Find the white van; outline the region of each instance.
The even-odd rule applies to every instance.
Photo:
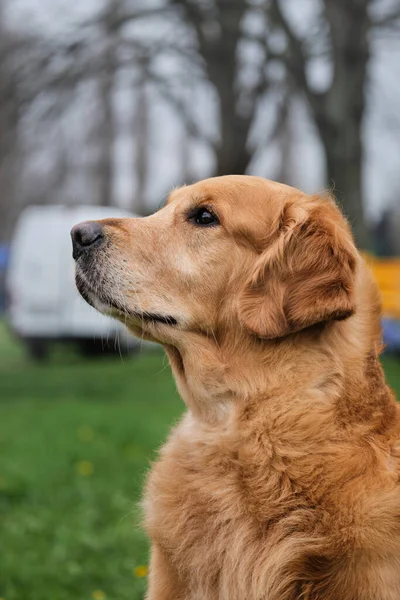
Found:
[[[74,265],[70,235],[72,226],[82,221],[136,216],[118,208],[89,206],[68,207],[64,206],[31,206],[24,210],[19,219],[12,239],[10,261],[6,281],[6,287],[8,295],[8,306],[6,314],[10,325],[15,334],[26,343],[31,355],[38,359],[46,357],[51,343],[55,341],[73,341],[78,342],[82,350],[88,353],[96,352],[104,347],[113,349],[119,343],[125,350],[136,343],[120,323],[100,314],[86,303],[77,292],[74,280]]]

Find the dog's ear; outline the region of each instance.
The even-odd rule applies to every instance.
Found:
[[[278,237],[260,256],[251,277],[241,295],[239,302],[239,317],[243,325],[254,334],[267,339],[278,338],[330,320],[342,320],[350,316],[355,310],[354,288],[357,254],[348,225],[332,201],[311,198],[308,204],[299,205],[292,203],[285,207],[281,216]]]

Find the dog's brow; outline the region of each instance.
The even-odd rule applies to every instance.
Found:
[[[175,199],[175,194],[185,186],[181,186],[183,187],[176,187],[171,190],[168,194],[165,201],[164,206],[166,206],[172,203]]]
[[[196,195],[192,196],[190,200],[190,204],[193,206],[201,205],[203,203],[211,202],[212,198],[211,195],[207,194],[202,194],[204,195]]]
[[[165,206],[172,203],[175,199],[175,197],[174,197],[177,192],[182,191],[188,186],[184,185],[181,185],[183,186],[178,186],[173,188],[167,196],[165,201],[164,206]]]

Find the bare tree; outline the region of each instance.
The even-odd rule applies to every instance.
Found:
[[[216,157],[216,174],[237,173],[245,173],[253,156],[248,144],[249,135],[258,102],[267,89],[266,69],[264,60],[259,66],[256,81],[245,88],[239,83],[240,57],[240,46],[245,41],[254,41],[261,42],[265,49],[267,42],[267,31],[257,40],[254,40],[251,34],[247,34],[243,27],[245,17],[251,5],[245,0],[216,0],[212,2],[197,2],[193,0],[171,0],[171,4],[176,6],[182,11],[183,17],[195,32],[200,56],[204,62],[206,75],[217,93],[219,108],[220,136],[214,148]],[[263,18],[260,12],[258,18]]]
[[[147,77],[161,93],[164,99],[174,107],[187,129],[189,135],[203,140],[209,145],[215,156],[216,161],[215,174],[244,173],[254,154],[248,143],[250,131],[259,102],[268,90],[266,62],[270,55],[267,51],[268,43],[266,22],[261,9],[256,9],[246,0],[215,0],[208,2],[200,2],[196,0],[167,0],[165,4],[144,10],[121,12],[118,21],[121,27],[136,21],[144,21],[164,15],[180,34],[142,46],[137,40],[130,40],[141,60],[145,54],[147,63]],[[185,94],[181,92],[188,87],[188,76],[184,75],[172,82],[152,68],[152,63],[160,55],[167,52],[175,54],[176,58],[185,64],[187,73],[213,88],[217,98],[219,118],[219,134],[213,137],[205,133],[193,116],[192,107],[185,102]],[[256,72],[251,83],[243,86],[240,82],[240,73],[242,69],[241,47],[245,43],[255,43],[264,57],[255,68]],[[244,28],[245,18],[249,10],[257,12],[259,18],[265,21],[262,34],[255,37]],[[182,28],[188,30],[191,35],[182,35]]]
[[[216,0],[215,5],[190,1],[174,0],[184,11],[186,17],[196,32],[200,53],[205,62],[207,74],[218,95],[220,119],[220,139],[216,149],[217,164],[216,169],[216,174],[236,173],[244,173],[250,160],[250,153],[247,146],[247,141],[254,107],[252,103],[240,111],[238,105],[237,66],[237,52],[238,44],[241,38],[241,26],[247,7],[245,2],[232,2],[229,7],[226,0]]]
[[[286,89],[287,96],[301,93],[306,100],[320,136],[326,159],[327,185],[333,188],[351,222],[360,247],[369,247],[369,236],[365,220],[363,184],[364,149],[362,130],[367,101],[368,68],[371,51],[371,34],[379,26],[394,29],[400,22],[400,1],[392,1],[392,8],[378,18],[374,14],[375,0],[324,0],[314,4],[314,23],[305,36],[300,34],[290,13],[290,4],[281,0],[266,0],[255,5],[249,0],[217,0],[206,2],[194,0],[170,0],[168,6],[176,8],[184,20],[195,33],[198,51],[203,63],[206,77],[216,92],[219,108],[220,135],[218,143],[212,145],[216,158],[215,174],[234,173],[245,173],[253,156],[253,149],[249,148],[249,136],[256,111],[266,93],[280,86]],[[244,42],[257,43],[265,56],[252,85],[240,86],[241,48]],[[329,85],[323,90],[316,89],[310,82],[308,74],[310,64],[319,56],[330,65],[332,76]],[[266,18],[255,34],[246,30],[243,25],[249,11],[258,11],[259,24],[263,13]],[[279,82],[267,67],[273,63],[279,63],[285,67],[284,82]],[[287,42],[280,48],[273,43],[275,33],[283,34]],[[283,124],[286,102],[282,103],[283,112],[277,119]],[[188,111],[181,111],[184,119]]]
[[[144,78],[139,86],[137,92],[135,112],[132,125],[133,133],[133,138],[135,141],[135,170],[137,183],[135,193],[134,209],[136,213],[145,215],[147,211],[146,206],[146,189],[148,181],[149,171],[149,97],[146,78]]]
[[[23,153],[20,140],[19,129],[21,117],[21,106],[23,102],[23,93],[17,73],[20,66],[20,58],[23,53],[29,53],[35,41],[28,36],[24,38],[7,30],[4,24],[2,7],[0,3],[0,241],[6,240],[9,236],[13,221],[18,211],[18,177]]]
[[[9,61],[11,48],[17,40],[12,40],[6,31],[4,25],[3,5],[0,1],[0,221],[1,225],[0,236],[0,242],[5,236],[6,224],[8,220],[9,204],[13,202],[15,190],[14,190],[17,149],[17,137],[16,133],[18,124],[18,94]]]
[[[292,79],[305,98],[318,129],[325,153],[328,183],[334,190],[350,220],[359,246],[365,248],[369,247],[369,237],[365,221],[363,197],[363,177],[364,151],[362,134],[363,120],[367,103],[366,95],[368,67],[371,51],[371,32],[374,27],[393,25],[400,15],[400,4],[380,19],[374,20],[371,15],[373,0],[323,0],[320,11],[316,11],[313,36],[299,36],[281,0],[271,0],[268,6],[270,18],[273,24],[285,34],[288,48],[281,57]],[[322,91],[314,89],[307,75],[309,65],[317,54],[322,54],[331,67],[332,73],[330,84]]]
[[[99,205],[105,206],[114,204],[113,193],[113,155],[116,131],[113,109],[113,99],[115,91],[115,82],[118,66],[118,21],[120,9],[120,0],[110,0],[102,16],[102,32],[104,36],[104,44],[98,77],[99,95],[100,104],[98,118],[98,145],[99,155],[97,176],[98,200]]]
[[[136,113],[130,126],[135,146],[140,146],[134,165],[137,174],[139,203],[143,200],[150,169],[147,147],[152,107],[149,96],[155,92],[176,111],[187,133],[184,140],[197,139],[206,144],[215,156],[215,174],[247,172],[257,150],[252,137],[255,122],[268,121],[275,114],[275,124],[259,144],[281,135],[283,148],[289,148],[291,135],[287,123],[292,98],[304,97],[320,136],[326,159],[328,185],[333,185],[353,225],[360,247],[369,245],[363,206],[362,173],[364,161],[362,130],[366,104],[367,73],[371,49],[371,33],[378,25],[392,31],[400,20],[400,0],[392,0],[393,10],[376,18],[371,9],[377,0],[316,0],[312,26],[302,35],[287,1],[279,0],[169,0],[148,7],[124,0],[111,0],[103,10],[76,32],[76,39],[55,48],[45,48],[30,65],[30,70],[21,70],[18,81],[0,84],[10,94],[18,92],[19,98],[6,109],[4,101],[0,116],[12,107],[19,109],[7,121],[8,126],[20,118],[21,108],[28,105],[36,95],[46,93],[60,112],[66,108],[64,98],[75,94],[80,82],[93,81],[98,91],[98,106],[93,116],[96,144],[96,165],[94,171],[97,203],[113,205],[114,157],[115,140],[118,133],[114,102],[117,83],[122,70],[129,71],[135,98]],[[216,134],[205,127],[191,99],[200,88],[212,90],[218,114]],[[315,89],[309,77],[310,66],[318,56],[331,66],[332,76],[325,89]],[[171,72],[159,68],[160,59],[169,56],[178,67]],[[17,136],[2,136],[0,154],[11,156],[13,151],[4,145]],[[290,179],[289,166],[282,162],[281,176]],[[250,49],[254,59],[247,62],[246,55]],[[151,27],[152,19],[159,19],[157,26]]]

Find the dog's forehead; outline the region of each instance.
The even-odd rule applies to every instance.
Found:
[[[183,205],[195,203],[210,202],[221,208],[252,210],[258,209],[264,213],[278,209],[290,198],[294,198],[301,193],[297,190],[289,186],[254,176],[233,175],[210,178],[191,185],[181,187],[170,193],[166,204]]]

